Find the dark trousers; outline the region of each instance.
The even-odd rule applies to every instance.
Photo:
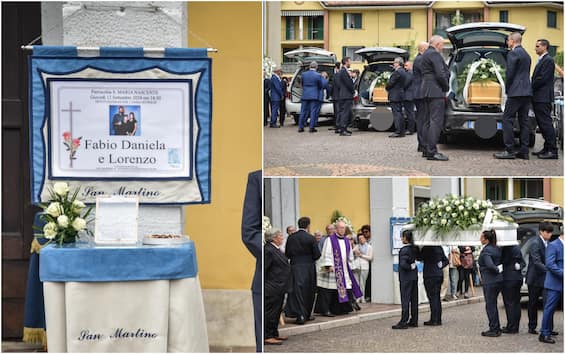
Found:
[[[409,323],[418,324],[418,280],[411,280],[409,281],[400,281],[401,305],[402,310],[400,323]]]
[[[494,331],[500,331],[500,326],[498,310],[497,303],[498,296],[502,289],[502,283],[500,282],[498,283],[484,284],[483,289],[485,301],[485,306],[489,323],[489,330]]]
[[[270,103],[270,98],[268,94],[266,95],[264,95],[263,110],[264,117],[263,118],[263,125],[266,126],[269,122]]]
[[[314,129],[316,126],[318,121],[319,115],[321,109],[322,101],[315,101],[313,111],[312,116],[310,120],[310,129]]]
[[[537,124],[539,128],[544,139],[544,150],[551,152],[557,153],[556,140],[556,135],[551,116],[551,110],[552,108],[551,103],[539,103],[533,102],[533,109],[536,119]]]
[[[289,317],[297,317],[302,316],[307,319],[311,314],[313,308],[316,289],[316,270],[314,264],[294,264],[291,266],[292,272],[292,292],[289,293],[285,310],[286,315]]]
[[[546,289],[545,297],[543,315],[542,319],[541,332],[540,334],[544,336],[550,336],[552,331],[554,327],[553,318],[554,312],[562,298],[563,292],[550,289]]]
[[[299,128],[303,129],[305,125],[305,123],[308,117],[310,117],[310,124],[312,128],[312,121],[317,122],[316,110],[316,106],[318,102],[317,100],[302,100],[301,105],[301,113],[299,119]]]
[[[276,125],[277,118],[281,101],[271,101],[271,113],[270,126],[272,126]]]
[[[352,99],[345,99],[339,101],[339,113],[338,117],[337,128],[342,131],[346,130],[346,129],[350,122],[350,118],[352,110]]]
[[[402,113],[402,102],[390,102],[390,104],[392,111],[394,121],[395,131],[397,134],[404,135],[405,133],[405,126],[404,117]]]
[[[521,298],[520,293],[520,289],[522,285],[522,281],[518,280],[508,280],[503,283],[502,293],[505,309],[507,321],[507,329],[511,331],[518,331],[521,314],[520,300]]]
[[[444,122],[445,102],[444,98],[426,98],[425,101],[426,109],[426,113],[424,125],[426,146],[425,147],[428,154],[432,155],[437,153],[437,145]]]
[[[266,339],[279,337],[278,326],[280,315],[281,315],[284,298],[284,293],[276,295],[270,296],[265,296],[265,310],[264,317],[265,327],[264,338]]]
[[[406,116],[407,130],[411,132],[415,132],[417,128],[416,126],[415,115],[414,107],[415,107],[414,101],[410,100],[411,101],[403,101],[403,105],[404,111]]]
[[[252,297],[254,316],[254,325],[256,341],[256,352],[262,352],[262,348],[263,340],[262,335],[263,331],[262,327],[262,306],[263,308],[262,299],[262,293],[253,291],[252,293]]]
[[[425,131],[424,124],[426,116],[426,107],[425,103],[423,99],[416,99],[414,101],[416,108],[416,119],[415,119],[417,134],[418,146],[423,149],[426,147],[425,136]]]
[[[369,271],[367,279],[365,283],[365,289],[361,289],[363,292],[366,300],[371,298],[371,276],[372,278],[371,272],[372,264],[370,261],[369,270]]]
[[[441,287],[443,281],[443,277],[429,277],[424,279],[424,284],[430,307],[430,321],[436,323],[441,323],[442,311],[440,295]]]
[[[458,281],[457,290],[461,292],[462,294],[467,293],[469,288],[470,282],[470,276],[472,273],[472,269],[466,269],[461,266],[462,267],[458,267],[459,273],[459,277]]]
[[[528,284],[528,298],[529,296],[528,305],[528,329],[535,330],[537,326],[537,317],[538,307],[540,303],[540,298],[543,294],[544,288]]]
[[[286,115],[286,108],[285,101],[284,99],[280,102],[279,109],[280,115],[279,122],[280,120],[280,125],[283,126],[284,124],[285,119]]]
[[[334,128],[338,129],[338,117],[339,113],[340,105],[338,100],[334,100],[332,104],[333,105],[334,119]]]
[[[509,152],[514,152],[514,133],[513,129],[515,116],[518,114],[518,121],[520,129],[520,147],[519,152],[525,154],[529,154],[529,135],[531,129],[528,114],[531,99],[528,95],[523,97],[508,97],[504,110],[502,126],[503,130],[503,138],[506,150]]]

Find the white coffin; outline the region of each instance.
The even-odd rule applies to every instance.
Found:
[[[424,233],[414,229],[414,244],[420,246],[438,246],[443,245],[466,246],[481,246],[480,235],[483,230],[495,229],[497,237],[497,246],[503,246],[518,245],[517,234],[518,224],[497,220],[483,224],[481,228],[448,233],[440,236],[430,229]]]

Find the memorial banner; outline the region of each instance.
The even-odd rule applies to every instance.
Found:
[[[38,203],[46,199],[49,186],[57,180],[65,180],[74,188],[80,188],[79,197],[92,204],[97,196],[111,195],[138,196],[141,204],[182,204],[210,202],[211,108],[211,61],[207,56],[206,49],[164,49],[161,56],[146,56],[142,48],[99,48],[96,53],[82,53],[75,47],[55,47],[35,46],[30,61],[30,93],[31,103],[30,136],[32,168],[32,202]]]

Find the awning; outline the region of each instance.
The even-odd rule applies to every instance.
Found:
[[[316,10],[293,11],[290,10],[285,10],[281,11],[282,16],[289,17],[310,16],[324,16],[324,11]]]

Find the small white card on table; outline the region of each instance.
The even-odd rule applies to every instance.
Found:
[[[96,244],[111,244],[115,245],[124,244],[135,244],[138,240],[138,213],[139,197],[113,196],[100,196],[96,200],[95,237]]]

